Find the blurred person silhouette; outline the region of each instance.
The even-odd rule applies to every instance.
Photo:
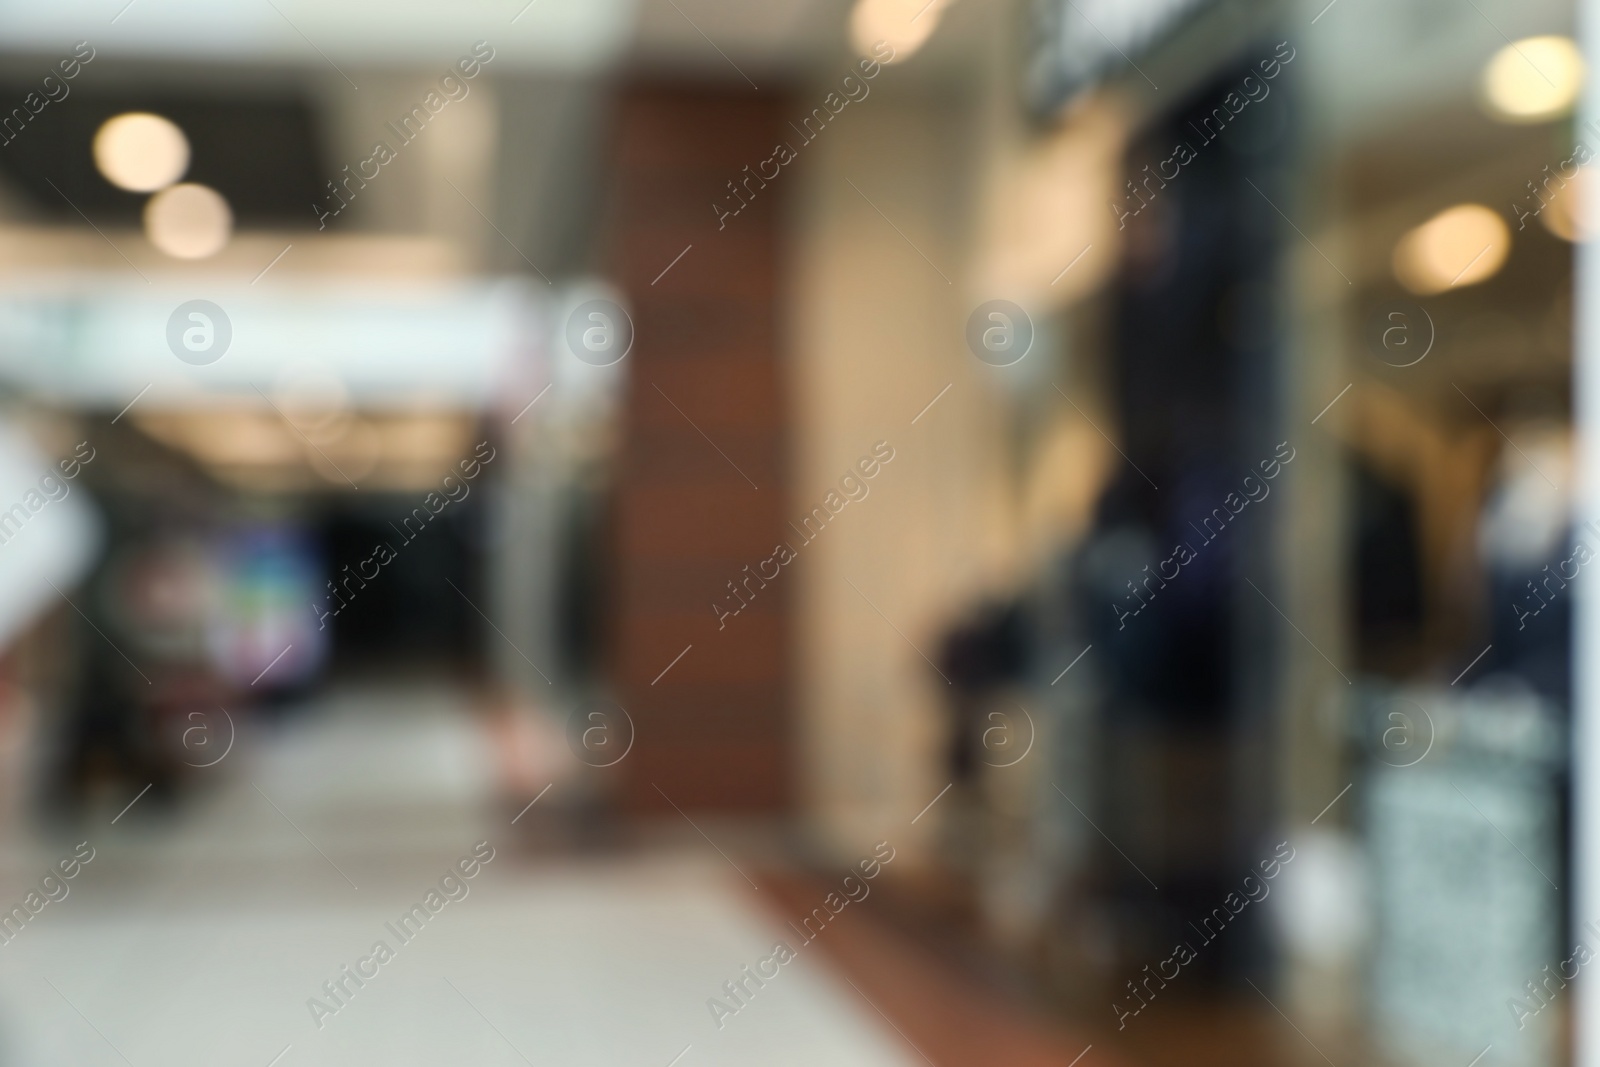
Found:
[[[78,685],[69,703],[56,800],[71,810],[103,793],[108,804],[124,794],[129,797],[149,784],[154,802],[170,799],[179,769],[171,735],[191,706],[208,709],[227,695],[216,685],[205,656],[203,630],[213,581],[202,545],[170,528],[124,542],[98,569],[75,602],[82,613],[76,642],[82,662]]]
[[[1487,589],[1490,650],[1477,676],[1481,679],[1495,673],[1513,673],[1564,711],[1570,704],[1573,584],[1591,564],[1600,564],[1600,533],[1575,526],[1571,510],[1572,441],[1570,427],[1549,414],[1507,421],[1506,433],[1520,445],[1501,448],[1478,522],[1477,539]]]
[[[940,819],[945,859],[952,867],[982,881],[987,863],[1004,834],[997,818],[997,799],[986,785],[983,765],[994,760],[995,750],[987,744],[989,729],[1010,720],[1010,701],[996,702],[1005,689],[1025,682],[1033,659],[1036,624],[1027,604],[1017,599],[993,597],[977,603],[943,638],[938,651],[939,670],[949,681],[947,706],[950,728],[945,756],[952,794]],[[999,735],[1011,734],[1001,726]]]
[[[975,779],[983,747],[985,701],[996,691],[1026,678],[1032,660],[1033,624],[1023,603],[1016,600],[993,599],[981,604],[943,638],[939,654],[940,670],[951,682],[951,729],[946,759],[951,778],[959,786],[970,786]]]
[[[32,705],[42,706],[45,720],[62,700],[70,671],[59,670],[55,637],[74,629],[87,629],[65,601],[92,566],[105,536],[100,514],[77,481],[97,455],[87,440],[70,447],[72,423],[37,422],[42,442],[7,411],[0,414],[0,648],[4,648],[8,712]],[[18,756],[28,750],[20,742],[26,738],[32,716],[18,714],[0,726],[6,748]],[[3,799],[23,801],[23,790],[36,788],[31,780],[27,786],[10,783],[16,791]],[[10,685],[20,661],[44,661],[21,672],[15,689]],[[20,759],[7,769],[23,770]],[[30,634],[42,642],[29,641]]]
[[[1089,639],[1105,652],[1108,707],[1117,709],[1114,717],[1176,727],[1198,727],[1217,723],[1228,709],[1232,572],[1239,531],[1230,527],[1208,539],[1193,525],[1192,517],[1208,515],[1234,487],[1219,465],[1192,462],[1179,472],[1161,477],[1171,487],[1163,500],[1140,474],[1125,469],[1113,480],[1100,501],[1094,526],[1078,554],[1075,592]],[[1181,542],[1194,554],[1172,577],[1161,580],[1161,565]]]
[[[1074,558],[1069,593],[1095,660],[1093,755],[1084,762],[1093,778],[1079,786],[1075,801],[1103,833],[1134,858],[1142,874],[1113,854],[1101,852],[1089,880],[1098,907],[1117,919],[1109,939],[1136,956],[1139,947],[1182,935],[1185,916],[1205,913],[1228,892],[1235,835],[1230,819],[1227,748],[1237,695],[1233,652],[1236,566],[1251,531],[1235,525],[1260,520],[1246,511],[1210,539],[1194,526],[1239,485],[1232,469],[1219,457],[1198,457],[1166,469],[1154,462],[1140,465],[1163,486],[1159,492],[1139,472],[1126,468],[1114,476],[1100,499],[1093,524]],[[1197,961],[1195,969],[1214,976],[1226,966],[1222,957],[1246,950],[1248,934]],[[1180,544],[1190,545],[1193,555],[1163,581],[1149,580]],[[1147,874],[1162,886],[1157,894],[1146,880]]]
[[[100,458],[84,467],[79,482],[91,491],[104,519],[106,550],[71,596],[71,679],[48,759],[43,801],[51,813],[73,817],[89,806],[119,811],[149,786],[132,819],[173,799],[186,766],[202,758],[184,748],[191,710],[214,716],[222,706],[240,712],[230,688],[215,669],[207,647],[207,627],[219,598],[213,518],[228,499],[194,461],[123,424],[97,426],[94,439]]]

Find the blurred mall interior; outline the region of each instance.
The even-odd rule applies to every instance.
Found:
[[[1588,562],[1600,554],[1600,393],[1573,369],[1600,359],[1600,273],[1585,260],[1587,167],[1600,153],[1578,9],[1559,0],[349,0],[0,0],[0,1065],[623,1064],[1546,1067],[1599,1064],[1600,824],[1580,767],[1600,686]]]

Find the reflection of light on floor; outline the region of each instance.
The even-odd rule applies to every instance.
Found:
[[[490,754],[472,718],[454,713],[447,692],[409,697],[360,692],[334,702],[333,714],[303,719],[269,736],[253,734],[233,778],[172,829],[156,830],[142,824],[84,831],[99,851],[60,903],[52,903],[0,952],[0,1065],[56,1063],[162,1065],[264,1064],[292,1044],[281,1064],[520,1064],[520,1052],[536,1063],[665,1064],[688,1044],[686,1064],[907,1064],[894,1035],[817,962],[802,957],[719,1033],[705,1005],[741,968],[768,954],[784,932],[747,903],[748,891],[714,854],[576,862],[519,860],[509,817],[488,804]],[[397,942],[386,928],[437,883],[445,868],[487,838],[497,856],[334,1016],[317,1029],[306,1001],[382,939]],[[0,876],[0,901],[20,900],[55,857],[51,845],[37,842],[11,852]]]

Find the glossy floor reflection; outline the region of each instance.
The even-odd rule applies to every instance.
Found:
[[[460,697],[446,689],[349,690],[279,727],[242,735],[210,791],[169,820],[135,808],[111,826],[116,807],[95,814],[74,838],[17,840],[0,875],[0,900],[20,902],[48,869],[87,838],[95,857],[0,950],[0,1064],[254,1065],[463,1063],[669,1064],[796,1064],[892,1065],[919,1061],[861,999],[819,959],[795,959],[719,1032],[705,1003],[784,936],[782,925],[752,905],[749,888],[710,850],[634,852],[622,857],[557,860],[529,857],[496,798],[488,743]],[[385,963],[374,948],[380,940],[393,952]],[[359,984],[341,969],[368,974]]]

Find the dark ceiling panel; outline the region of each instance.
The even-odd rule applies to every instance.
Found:
[[[306,102],[292,98],[223,98],[130,92],[96,96],[77,88],[64,100],[47,106],[0,148],[0,168],[12,188],[27,198],[42,218],[78,218],[74,204],[97,224],[136,225],[149,194],[124,192],[108,183],[94,166],[91,147],[94,133],[107,118],[128,111],[151,111],[173,120],[187,134],[193,155],[184,180],[208,184],[226,197],[240,226],[305,225],[314,217],[311,206],[326,178],[313,111]],[[0,85],[0,100],[22,101],[33,85]]]

